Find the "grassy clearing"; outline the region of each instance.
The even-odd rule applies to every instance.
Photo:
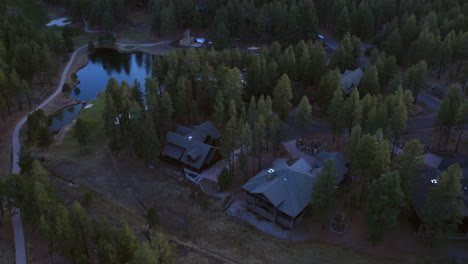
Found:
[[[147,39],[147,34],[143,32],[136,30],[132,31],[128,31],[124,33],[125,38],[129,39],[130,40],[139,41],[143,41]]]
[[[87,109],[83,109],[80,113],[77,118],[80,118],[89,129],[91,140],[87,147],[80,147],[75,138],[73,138],[73,127],[68,126],[64,132],[63,138],[49,150],[56,155],[64,157],[80,157],[88,154],[92,152],[97,148],[102,147],[107,142],[102,119],[102,114],[104,107],[104,96],[98,96],[97,98],[89,103],[94,105]]]
[[[43,6],[39,4],[37,0],[10,0],[6,2],[8,8],[20,10],[25,17],[29,19],[37,25],[43,25],[49,22],[49,15],[47,9]]]

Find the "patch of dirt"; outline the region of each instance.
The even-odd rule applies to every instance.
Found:
[[[56,156],[49,153],[45,165],[55,174],[78,183],[80,187],[92,190],[96,196],[103,197],[99,207],[89,209],[92,216],[105,215],[119,222],[125,219],[130,223],[133,229],[140,233],[145,224],[144,209],[153,206],[160,214],[160,222],[157,229],[163,232],[178,245],[178,263],[308,263],[318,261],[322,263],[392,263],[381,255],[403,258],[408,256],[400,254],[399,249],[409,244],[403,244],[385,253],[386,247],[392,245],[398,240],[398,236],[389,244],[383,244],[376,253],[367,238],[364,223],[360,226],[354,224],[363,220],[357,220],[350,226],[355,233],[348,232],[348,236],[333,238],[330,231],[321,231],[320,225],[310,223],[310,219],[305,218],[304,225],[295,231],[305,234],[304,240],[322,241],[324,242],[296,242],[279,239],[264,233],[242,220],[223,214],[222,201],[206,196],[186,181],[181,183],[178,181],[179,173],[174,173],[177,169],[164,163],[154,163],[154,169],[149,169],[123,153],[112,154],[104,149],[93,149],[90,155],[84,155],[78,159]],[[64,187],[64,195],[69,199],[81,199],[82,195],[70,195],[69,190],[76,192],[80,188]],[[361,244],[354,246],[354,242],[358,237]],[[342,245],[354,249],[343,249]],[[125,210],[116,208],[124,206]],[[125,213],[126,209],[133,213]],[[304,232],[304,228],[308,228],[308,232]],[[378,255],[373,257],[366,254]]]

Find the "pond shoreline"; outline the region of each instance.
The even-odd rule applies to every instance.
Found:
[[[74,99],[61,93],[43,109],[49,119],[70,107],[80,104],[84,104],[77,115],[61,128],[58,130],[58,134],[65,127],[73,123],[87,104],[91,101],[96,99],[98,97],[88,100],[84,100]],[[169,50],[166,46],[154,49],[153,47],[146,47],[134,46],[134,48],[130,50],[124,48],[128,46],[132,46],[132,44],[125,45],[111,44],[98,44],[95,49],[106,49],[113,50],[119,53],[125,54],[140,53],[151,56],[160,55],[161,48],[165,53]],[[76,55],[75,59],[67,73],[65,82],[70,84],[73,88],[80,84],[81,80],[72,81],[71,75],[78,72],[89,65],[90,59],[87,49],[85,48]]]

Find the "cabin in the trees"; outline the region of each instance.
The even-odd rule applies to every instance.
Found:
[[[314,166],[318,168],[316,171],[320,171],[324,163],[328,160],[332,160],[337,171],[337,183],[341,183],[345,179],[345,175],[346,175],[349,169],[348,170],[347,162],[343,154],[339,152],[321,152],[317,155],[316,160]]]
[[[162,153],[162,158],[179,166],[199,172],[215,163],[219,158],[218,150],[217,148],[221,134],[212,123],[208,121],[200,125],[192,127],[187,127],[180,125],[177,127],[176,132],[168,132],[166,136],[167,144]]]
[[[302,220],[305,209],[311,201],[312,187],[321,168],[313,168],[302,158],[293,158],[289,159],[278,159],[274,161],[272,167],[261,171],[241,187],[246,191],[246,199],[247,209],[271,221],[287,228],[291,229]],[[337,185],[343,179],[337,176]]]
[[[431,187],[438,183],[438,182],[442,176],[442,171],[444,171],[453,164],[458,163],[462,169],[463,177],[461,181],[463,190],[463,193],[458,197],[463,201],[465,206],[461,212],[464,216],[462,224],[459,227],[457,234],[455,234],[453,238],[463,238],[468,239],[468,155],[460,155],[456,157],[444,159],[437,168],[426,167],[425,169],[418,171],[417,175],[413,179],[412,199],[411,201],[417,217],[417,223],[419,227],[418,234],[420,236],[425,236],[430,235],[424,228],[422,223],[423,215],[423,209],[426,202],[426,199]]]
[[[361,68],[357,68],[357,69],[353,71],[347,70],[341,75],[342,77],[341,79],[342,89],[345,95],[349,95],[354,89],[358,87],[361,80],[363,76],[363,72]]]

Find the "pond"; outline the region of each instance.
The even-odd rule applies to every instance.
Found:
[[[75,105],[65,108],[51,117],[49,119],[49,128],[52,132],[56,133],[57,132],[63,127],[71,122],[78,114],[82,108],[83,104],[77,104],[79,105]]]
[[[151,76],[152,70],[152,56],[144,53],[119,53],[118,51],[111,49],[97,49],[95,54],[90,55],[88,64],[77,72],[78,79],[80,82],[77,86],[73,88],[71,95],[72,98],[86,101],[95,99],[101,90],[102,91],[106,87],[108,80],[112,77],[116,79],[119,83],[125,79],[131,86],[136,78],[141,84],[142,91],[144,91],[145,78]]]
[[[89,56],[88,64],[77,72],[78,79],[80,82],[72,91],[70,97],[77,100],[88,101],[95,99],[101,91],[105,89],[109,79],[113,77],[119,82],[126,80],[131,86],[136,78],[141,84],[141,89],[144,93],[145,82],[145,78],[151,76],[152,70],[152,56],[144,53],[121,53],[112,49],[97,49],[95,54]],[[78,114],[82,107],[81,103],[80,105],[66,108],[50,118],[51,122],[49,128],[53,131],[57,131],[72,121]]]
[[[53,25],[60,26],[64,26],[69,24],[72,22],[64,22],[69,19],[65,17],[66,18],[61,18],[53,20],[52,20],[47,24],[45,25],[48,26],[55,26]]]

